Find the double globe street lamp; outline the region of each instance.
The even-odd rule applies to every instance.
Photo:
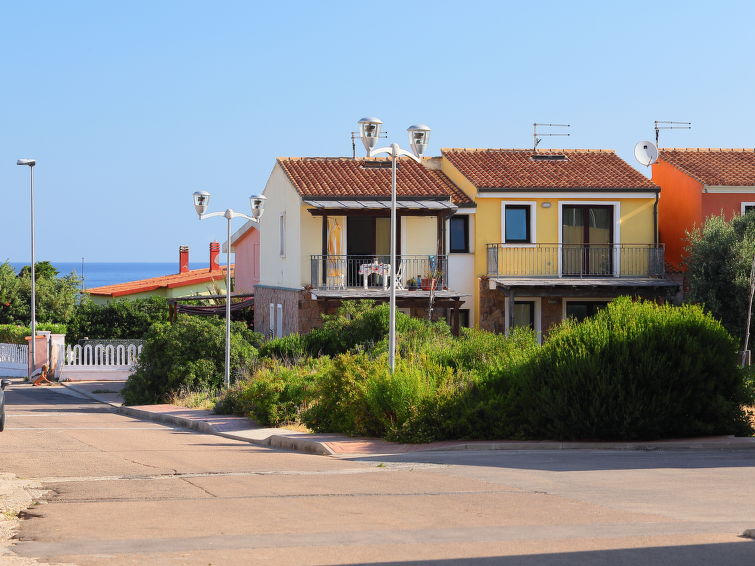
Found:
[[[231,345],[230,334],[231,312],[231,265],[230,261],[231,245],[231,231],[232,219],[240,217],[254,222],[259,223],[263,214],[264,202],[267,198],[263,195],[253,195],[249,197],[252,215],[237,212],[229,208],[223,212],[217,212],[207,213],[211,194],[206,191],[195,191],[193,195],[194,207],[200,220],[221,216],[227,219],[226,262],[226,326],[225,349],[225,369],[224,384],[227,389],[230,385],[230,351]]]
[[[422,157],[427,148],[431,129],[423,124],[412,125],[407,130],[412,152],[404,150],[394,143],[389,146],[379,148],[375,148],[380,135],[382,122],[379,118],[368,117],[359,120],[360,136],[369,157],[384,153],[390,155],[391,161],[391,210],[390,233],[390,267],[393,280],[389,292],[389,367],[392,374],[395,370],[395,347],[396,343],[395,328],[396,294],[396,277],[397,273],[396,264],[396,189],[397,161],[402,156],[406,156],[421,164]]]

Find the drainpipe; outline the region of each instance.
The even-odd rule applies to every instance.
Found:
[[[654,210],[654,214],[653,218],[654,222],[654,242],[657,247],[659,243],[658,210],[659,197],[660,191],[657,191],[655,195]]]

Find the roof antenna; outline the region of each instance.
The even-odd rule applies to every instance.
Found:
[[[537,127],[570,127],[569,124],[538,123],[533,123],[533,152],[536,152],[538,144],[543,140],[537,136],[570,136],[570,133],[549,133],[537,132]]]
[[[356,157],[356,139],[358,139],[360,135],[360,132],[352,131],[350,132],[352,147],[352,158],[355,159]],[[380,133],[379,138],[386,138],[388,133],[389,132],[385,131]]]
[[[667,121],[660,121],[656,120],[654,123],[656,147],[660,147],[659,142],[659,131],[662,129],[691,129],[691,122]],[[666,125],[660,125],[662,124],[668,124]]]

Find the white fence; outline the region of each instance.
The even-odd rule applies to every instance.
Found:
[[[84,346],[78,345],[64,347],[66,352],[58,358],[63,360],[60,369],[60,379],[66,381],[97,380],[125,380],[133,372],[142,350],[142,344],[102,344],[92,345],[88,344]]]
[[[28,365],[29,361],[28,354],[28,345],[24,345],[0,343],[0,376],[9,377],[24,377],[28,375]]]

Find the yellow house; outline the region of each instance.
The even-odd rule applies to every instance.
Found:
[[[665,279],[663,247],[657,240],[657,210],[659,188],[610,150],[442,149],[441,170],[451,181],[477,202],[473,225],[474,274],[475,278],[473,308],[475,325],[501,333],[516,325],[530,326],[539,334],[566,317],[585,318],[616,296],[627,295],[659,299],[670,298],[678,292],[679,284]]]

